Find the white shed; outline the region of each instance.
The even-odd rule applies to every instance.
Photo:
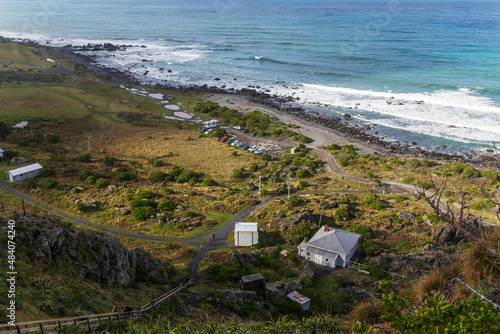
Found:
[[[235,240],[235,246],[251,246],[258,243],[258,223],[239,222],[235,224],[234,236]]]
[[[3,158],[3,153],[4,151],[1,147],[0,149],[0,158]]]
[[[18,182],[26,180],[29,178],[41,175],[41,170],[44,168],[38,163],[34,163],[36,164],[33,164],[22,167],[7,171],[6,173],[9,180],[9,181],[14,182]]]

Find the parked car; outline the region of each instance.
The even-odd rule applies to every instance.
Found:
[[[229,138],[227,137],[222,137],[224,138],[220,139],[220,142],[227,142]]]
[[[254,153],[259,155],[265,152],[263,151],[265,150],[260,149],[259,149],[255,151],[254,152]]]
[[[233,142],[237,139],[234,138],[230,138],[225,142],[228,144],[234,143]]]
[[[250,152],[255,152],[253,151],[260,149],[256,146],[255,145],[251,146],[248,150]]]
[[[246,144],[240,147],[240,148],[244,150],[248,150],[249,146],[249,145]]]
[[[243,129],[242,128],[241,126],[234,126],[234,129],[239,130]]]
[[[257,135],[257,131],[253,131],[251,134],[251,136],[256,136]]]
[[[241,142],[236,145],[236,146],[241,148],[242,146],[247,145],[243,142]]]
[[[242,143],[238,140],[236,140],[232,142],[231,145],[231,146],[235,146],[240,143]]]

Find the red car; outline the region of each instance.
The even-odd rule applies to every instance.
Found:
[[[224,138],[220,139],[220,142],[226,142],[228,139],[228,137],[222,137]]]

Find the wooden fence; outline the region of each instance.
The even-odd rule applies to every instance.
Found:
[[[14,326],[7,324],[0,325],[0,334],[42,333],[43,334],[56,333],[66,327],[75,326],[90,332],[100,325],[108,321],[113,321],[119,323],[129,320],[135,321],[141,319],[144,313],[152,309],[156,309],[160,304],[166,301],[179,292],[189,284],[182,284],[161,296],[154,299],[149,303],[138,309],[126,312],[115,312],[66,318],[16,323]]]
[[[374,270],[373,267],[371,267],[367,265],[356,262],[349,261],[348,264],[348,268],[354,270],[356,270],[360,272],[365,274],[369,274]],[[377,270],[390,274],[392,276],[396,276],[402,278],[403,280],[406,276],[380,269]]]

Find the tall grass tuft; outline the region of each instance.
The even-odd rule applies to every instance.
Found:
[[[418,299],[422,299],[428,294],[430,295],[441,291],[446,281],[446,275],[444,271],[437,270],[433,270],[426,276],[421,279],[417,284],[415,288],[415,295]]]

